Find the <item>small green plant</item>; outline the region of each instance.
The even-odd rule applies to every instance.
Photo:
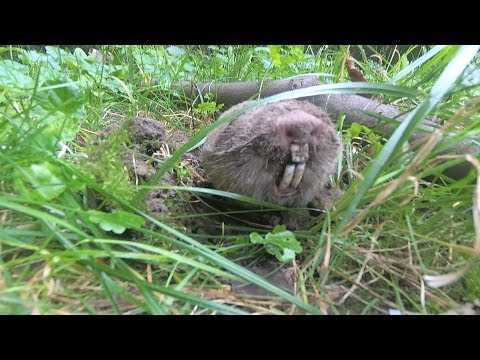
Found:
[[[64,192],[68,188],[78,190],[84,188],[84,184],[75,180],[74,178],[66,177],[63,175],[58,163],[44,161],[44,162],[30,165],[28,168],[24,168],[18,167],[16,171],[16,187],[19,192],[26,196],[31,195],[33,199],[41,201],[42,200],[50,201],[56,198]],[[27,191],[23,179],[26,179],[34,189],[30,195]]]
[[[294,233],[286,229],[286,225],[277,225],[274,229],[263,238],[261,235],[256,232],[250,233],[250,241],[255,244],[265,244],[265,250],[270,254],[274,255],[280,261],[284,263],[294,261],[296,253],[301,253],[303,250]]]
[[[209,101],[211,102],[203,102],[198,104],[194,111],[196,113],[204,115],[210,115],[220,111],[224,104],[218,104],[217,106],[217,103],[213,101]]]
[[[174,170],[177,176],[180,180],[185,178],[189,178],[190,177],[190,173],[188,169],[183,162],[181,162],[174,166]]]
[[[363,132],[368,138],[373,147],[374,153],[373,155],[375,156],[382,150],[383,146],[381,142],[381,137],[373,132],[371,129],[364,125],[362,125],[354,121],[349,128],[345,130],[345,139],[350,142],[357,137]]]
[[[89,216],[89,220],[94,223],[98,223],[103,230],[107,231],[111,231],[117,234],[123,234],[127,228],[137,227],[137,228],[142,226],[145,224],[145,220],[141,217],[137,215],[128,212],[122,211],[115,211],[112,213],[108,213],[100,211],[92,210],[87,211]]]

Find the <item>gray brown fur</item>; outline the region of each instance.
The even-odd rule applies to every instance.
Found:
[[[326,113],[318,107],[308,102],[295,100],[286,100],[256,107],[242,114],[211,132],[205,142],[202,152],[202,160],[205,171],[215,188],[248,196],[289,207],[304,207],[323,192],[336,168],[338,156],[342,148],[338,135],[333,124]],[[279,191],[278,184],[286,165],[290,160],[289,144],[293,141],[308,142],[309,152],[303,179],[295,191]],[[287,137],[279,135],[278,118],[288,119],[289,125],[294,131]],[[225,116],[252,102],[248,101],[232,107],[221,116]],[[321,122],[321,134],[311,136],[312,126],[318,126],[319,118]]]

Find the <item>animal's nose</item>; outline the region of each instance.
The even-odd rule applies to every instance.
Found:
[[[295,110],[281,116],[277,120],[277,130],[280,136],[286,138],[291,143],[299,143],[297,144],[307,143],[311,137],[320,136],[325,130],[325,125],[323,121],[312,115],[300,110]]]

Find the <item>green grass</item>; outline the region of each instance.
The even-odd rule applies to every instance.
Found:
[[[0,314],[290,314],[298,311],[314,314],[379,314],[396,308],[406,313],[442,313],[466,301],[478,300],[480,277],[478,257],[480,236],[475,224],[474,200],[477,176],[476,161],[469,175],[458,181],[444,175],[444,168],[469,160],[464,157],[443,159],[441,151],[462,140],[478,141],[480,80],[478,48],[453,46],[410,48],[403,55],[391,48],[369,57],[372,47],[324,46],[317,49],[305,46],[101,46],[106,62],[82,51],[50,47],[41,52],[15,47],[0,48]],[[216,121],[221,107],[209,96],[188,101],[170,88],[178,81],[260,81],[283,78],[304,73],[318,73],[323,86],[296,90],[263,99],[260,103],[321,93],[371,93],[405,111],[412,110],[407,120],[390,136],[365,128],[342,126],[342,119],[335,119],[345,147],[334,181],[344,193],[335,206],[314,219],[310,231],[294,231],[303,249],[293,261],[283,265],[261,245],[249,242],[250,233],[265,234],[270,230],[237,221],[247,210],[223,213],[224,223],[217,223],[215,236],[191,232],[185,221],[204,223],[218,219],[215,209],[203,213],[189,212],[183,205],[205,193],[236,198],[258,204],[258,201],[195,186],[195,167],[181,156],[201,141],[207,133],[222,123]],[[149,182],[137,185],[126,169],[120,155],[129,135],[121,131],[101,144],[95,141],[99,132],[111,124],[137,115],[158,119],[171,131],[182,130],[190,140],[168,157],[157,158],[157,173]],[[247,266],[266,258],[278,262],[278,268],[291,269],[297,282],[294,296],[248,270]],[[174,191],[176,195],[169,214],[156,218],[147,213],[143,200],[150,189]],[[413,149],[404,142],[426,117],[434,115],[445,121],[438,131]],[[268,290],[272,296],[267,300],[238,296],[228,286],[230,280],[252,282]],[[356,65],[370,82],[349,84],[344,62],[350,50],[360,54]],[[425,276],[450,274],[460,270],[466,273],[443,287],[434,287]],[[183,175],[181,186],[167,186],[158,182],[168,171]]]

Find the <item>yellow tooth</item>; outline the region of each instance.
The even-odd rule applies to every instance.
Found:
[[[288,164],[290,165],[286,165],[285,169],[284,174],[281,181],[279,185],[279,189],[282,190],[284,190],[289,187],[292,181],[295,171],[295,165],[293,164]]]
[[[292,182],[290,184],[292,188],[297,188],[303,177],[304,172],[306,165],[305,163],[300,163],[296,165]]]

